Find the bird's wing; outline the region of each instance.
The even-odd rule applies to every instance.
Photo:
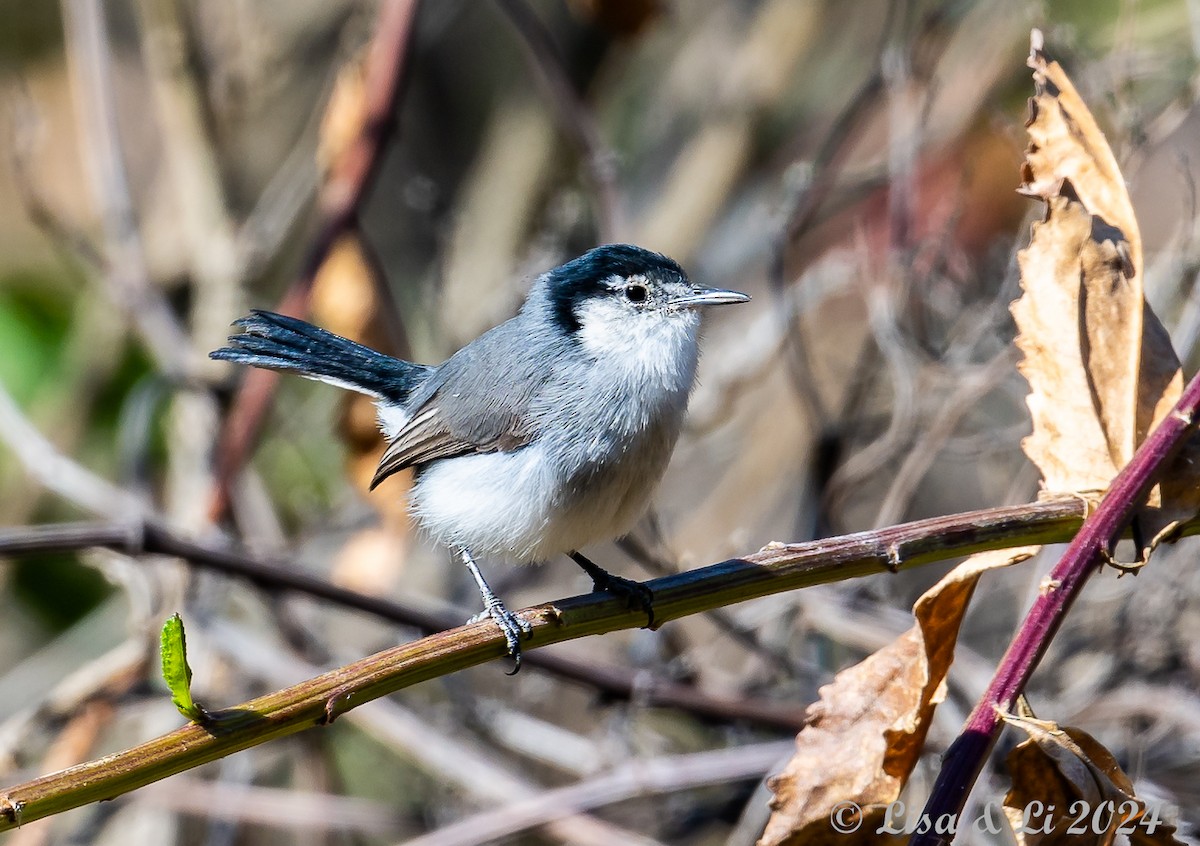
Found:
[[[477,420],[474,433],[464,432],[462,428],[449,425],[434,397],[414,415],[389,444],[382,457],[371,483],[372,489],[387,477],[403,469],[437,459],[469,454],[512,450],[527,443],[533,432],[519,432],[510,427],[494,425],[480,430],[477,425],[486,421]],[[487,434],[486,429],[494,430],[493,434]]]
[[[514,450],[528,443],[536,432],[527,410],[549,373],[544,354],[519,335],[520,322],[512,321],[486,333],[445,362],[412,399],[410,406],[411,416],[389,443],[372,481],[372,489],[388,476],[410,466],[460,455]]]

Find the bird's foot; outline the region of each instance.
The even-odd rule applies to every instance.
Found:
[[[508,610],[499,599],[493,595],[490,600],[485,597],[485,610],[467,620],[468,624],[482,621],[489,618],[497,624],[504,636],[508,653],[514,663],[513,669],[507,674],[514,675],[519,671],[521,664],[521,651],[520,642],[522,635],[529,637],[532,633],[532,625]]]
[[[605,572],[603,578],[593,579],[593,592],[608,592],[619,598],[624,599],[628,608],[632,610],[640,610],[647,614],[647,628],[654,628],[653,592],[644,583],[618,576]]]
[[[643,583],[611,574],[578,552],[571,552],[570,556],[589,576],[593,582],[593,592],[608,592],[619,598],[624,599],[628,608],[643,611],[647,616],[647,628],[654,629],[655,621],[653,605],[653,591]]]
[[[520,641],[522,633],[527,636],[532,634],[532,625],[516,616],[506,608],[487,583],[469,551],[461,547],[458,552],[477,584],[485,610],[471,618],[468,623],[478,622],[488,617],[496,622],[504,636],[508,653],[514,662],[514,668],[507,674],[514,675],[519,671],[521,664],[521,654]]]

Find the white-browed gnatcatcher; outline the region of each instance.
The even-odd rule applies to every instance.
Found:
[[[409,505],[418,525],[461,557],[477,583],[487,612],[501,628],[517,668],[520,662],[520,635],[530,628],[497,599],[476,565],[475,555],[528,563],[567,553],[592,577],[596,590],[608,590],[640,604],[653,621],[652,598],[642,584],[610,575],[577,552],[587,545],[624,535],[645,510],[677,440],[696,373],[701,307],[748,301],[748,295],[694,284],[674,260],[635,246],[605,244],[540,276],[516,316],[476,338],[440,365],[428,366],[395,359],[296,319],[258,310],[235,323],[244,330],[210,357],[295,373],[369,395],[376,401],[381,428],[389,443],[371,485],[408,466],[416,469]]]

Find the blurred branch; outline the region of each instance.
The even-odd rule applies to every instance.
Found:
[[[96,700],[115,701],[132,687],[144,680],[150,660],[150,639],[135,634],[98,657],[62,676],[51,691],[36,704],[32,703],[9,715],[0,726],[0,770],[9,771],[16,769],[22,750],[28,749],[28,734],[39,724],[60,724],[82,709],[87,702]]]
[[[88,266],[96,273],[106,272],[107,265],[101,249],[85,231],[69,222],[50,204],[33,175],[33,150],[42,139],[42,129],[39,116],[27,90],[14,86],[12,110],[14,131],[9,156],[15,189],[30,220],[49,240],[73,258]]]
[[[749,779],[757,779],[795,750],[794,740],[758,743],[726,749],[632,761],[609,772],[565,787],[546,791],[538,796],[480,813],[405,842],[403,846],[470,846],[497,841],[569,814],[650,794],[671,792]]]
[[[447,631],[375,654],[296,685],[214,713],[207,725],[191,724],[133,748],[1,791],[0,830],[99,800],[109,799],[171,775],[250,747],[329,722],[354,707],[418,683],[506,655],[504,638],[493,622],[485,621]],[[798,544],[772,544],[751,555],[645,583],[654,593],[656,619],[661,623],[730,604],[795,589],[880,572],[893,572],[984,550],[1064,541],[1076,531],[1087,506],[1079,497],[1061,499],[924,520],[880,530]],[[532,625],[526,654],[546,645],[643,625],[645,614],[605,594],[588,594],[526,609],[520,614]],[[1186,532],[1200,531],[1200,520],[1186,525]]]
[[[656,191],[638,226],[639,240],[684,261],[703,244],[720,213],[742,189],[741,180],[751,167],[764,120],[797,85],[797,66],[819,37],[822,8],[819,4],[797,4],[788,0],[769,0],[755,5],[734,52],[718,61],[728,68],[720,84],[708,97],[715,119],[704,122],[677,155],[664,182]]]
[[[122,520],[134,515],[145,513],[146,505],[140,499],[65,456],[30,422],[4,387],[0,384],[0,441],[6,443],[29,474],[49,489],[88,510],[115,520]]]
[[[103,548],[133,556],[155,554],[182,558],[197,567],[245,579],[262,589],[296,591],[430,634],[460,626],[461,614],[359,593],[337,585],[292,566],[262,561],[241,551],[188,540],[158,522],[144,521],[133,523],[84,522],[41,526],[0,531],[0,556],[73,551],[88,548]],[[580,661],[551,653],[534,653],[523,657],[526,664],[622,699],[636,699],[651,706],[679,708],[709,719],[748,721],[795,732],[805,724],[802,708],[713,695],[687,685],[645,679],[622,667]]]
[[[598,243],[607,243],[625,236],[626,226],[617,185],[617,157],[604,140],[592,112],[576,91],[567,75],[563,59],[555,46],[550,33],[524,0],[497,0],[497,4],[519,35],[521,44],[538,81],[553,103],[560,124],[580,152],[593,188]]]
[[[254,279],[263,274],[271,261],[275,259],[284,243],[316,196],[317,186],[317,175],[312,163],[312,151],[304,144],[297,144],[278,167],[237,232],[238,252],[238,273],[244,279]]]
[[[772,292],[782,306],[779,310],[784,320],[790,320],[797,310],[791,304],[795,294],[789,291],[788,253],[794,243],[814,225],[819,210],[836,183],[841,167],[853,147],[854,133],[884,92],[882,73],[877,70],[858,90],[835,120],[820,146],[813,160],[794,190],[787,219],[775,243],[770,266],[769,280]],[[804,334],[793,329],[783,337],[793,339],[787,345],[786,363],[794,386],[820,432],[833,425],[832,417],[817,389],[818,380],[814,377]]]
[[[109,41],[102,3],[97,0],[62,0],[67,52],[87,169],[91,178],[94,200],[100,210],[104,233],[104,262],[101,273],[110,295],[135,326],[144,344],[166,374],[178,377],[191,373],[187,356],[190,348],[184,329],[151,278],[147,265],[123,157],[113,84]],[[91,258],[87,252],[79,253],[85,259]]]
[[[888,489],[875,521],[876,527],[886,526],[902,518],[918,486],[943,448],[953,435],[963,417],[976,408],[981,400],[1012,372],[1017,356],[1016,348],[1008,347],[985,364],[959,377],[955,388],[946,402],[938,404],[940,409],[932,421],[926,421],[921,434],[908,450]],[[993,439],[997,434],[990,431],[989,436]]]
[[[853,94],[832,123],[792,196],[786,220],[775,243],[768,277],[772,292],[784,306],[781,311],[787,320],[794,312],[791,301],[796,295],[789,290],[788,253],[798,240],[813,228],[822,206],[837,183],[841,171],[858,138],[856,132],[886,93],[883,63],[885,53],[895,37],[894,32],[907,7],[906,3],[889,4],[875,50],[872,72]],[[798,395],[804,403],[818,431],[826,433],[835,422],[818,392],[803,333],[794,330],[784,336],[792,339],[787,348],[788,371]]]
[[[356,727],[437,779],[481,804],[492,806],[536,798],[545,790],[525,772],[519,763],[511,763],[465,738],[457,737],[431,725],[426,717],[403,706],[394,700],[383,700],[370,708],[351,711],[347,717]],[[298,676],[314,675],[319,669],[263,642],[262,637],[227,624],[218,624],[211,632],[220,649],[244,669],[265,679],[268,684],[279,685]],[[546,822],[545,833],[573,846],[608,846],[614,842],[634,846],[660,846],[656,841],[593,817],[575,814]]]
[[[234,784],[197,778],[174,779],[158,784],[138,795],[139,801],[176,812],[213,820],[229,820],[242,824],[324,832],[349,832],[394,837],[401,828],[401,817],[394,805],[377,800],[250,784]]]
[[[213,122],[203,85],[204,70],[200,65],[189,19],[190,5],[181,0],[136,0],[133,4],[138,19],[140,51],[150,85],[150,95],[162,143],[165,182],[171,187],[171,209],[180,238],[187,280],[189,341],[186,351],[196,359],[197,371],[209,378],[224,371],[203,354],[223,342],[232,316],[243,313],[244,302],[232,219],[221,166],[211,131]],[[175,394],[167,418],[169,443],[163,496],[166,512],[179,524],[198,527],[207,524],[205,496],[210,486],[211,458],[220,415],[215,397],[206,391]]]
[[[223,177],[210,129],[212,123],[202,84],[202,69],[198,67],[182,0],[137,0],[134,5],[140,27],[140,45],[162,141],[166,173],[173,188],[172,201],[186,256],[191,293],[190,324],[193,344],[188,351],[205,350],[224,339],[230,314],[242,311],[233,220],[228,205]],[[200,361],[211,372],[214,365],[205,358]]]
[[[412,27],[418,5],[417,0],[386,0],[379,7],[376,30],[366,57],[364,115],[357,137],[335,156],[317,195],[319,222],[298,276],[275,309],[281,313],[301,317],[306,313],[310,290],[316,274],[338,239],[356,227],[358,214],[393,127],[393,112],[407,55]],[[208,510],[211,521],[218,522],[228,510],[231,484],[246,461],[272,403],[280,375],[274,371],[253,369],[245,373],[221,432],[216,453],[215,479]]]
[[[784,254],[794,241],[810,230],[816,221],[822,205],[836,184],[840,170],[858,138],[855,132],[879,102],[885,92],[883,72],[878,67],[852,96],[838,115],[821,143],[811,162],[811,177],[802,183],[790,209],[788,219],[782,229],[782,239],[778,245],[774,275],[776,280],[783,280]]]
[[[892,401],[884,431],[838,466],[827,483],[824,495],[826,503],[839,503],[865,479],[873,478],[881,467],[899,455],[908,453],[917,428],[921,413],[918,358],[902,329],[897,313],[899,295],[899,285],[883,284],[871,287],[867,292],[868,323],[873,341],[872,347],[882,358],[890,378]],[[871,369],[864,377],[868,379],[877,374]]]

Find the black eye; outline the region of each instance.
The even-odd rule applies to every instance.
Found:
[[[624,290],[626,298],[631,302],[636,303],[644,302],[648,296],[648,292],[645,286],[638,284],[630,284]]]

